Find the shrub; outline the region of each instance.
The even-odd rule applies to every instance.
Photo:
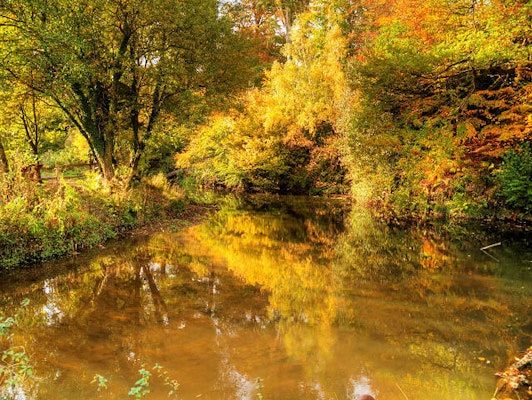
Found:
[[[116,236],[120,232],[150,221],[168,216],[174,216],[184,209],[183,194],[174,187],[170,186],[163,175],[158,176],[138,184],[134,189],[125,190],[118,184],[108,184],[91,172],[84,181],[66,182],[62,179],[32,186],[31,190],[26,187],[24,180],[11,179],[12,177],[0,175],[0,179],[10,180],[10,194],[0,198],[0,268],[11,268],[20,264],[29,263],[73,252],[96,245]]]
[[[527,212],[532,211],[532,151],[530,143],[524,143],[516,150],[510,150],[505,153],[498,176],[500,191],[500,195],[505,199],[505,203],[510,207],[516,210]]]

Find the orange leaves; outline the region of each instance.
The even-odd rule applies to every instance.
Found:
[[[448,12],[441,1],[436,0],[420,2],[416,0],[393,0],[384,2],[380,11],[381,14],[376,16],[376,25],[380,27],[387,26],[397,22],[408,28],[404,35],[406,36],[420,40],[424,45],[429,46],[434,44],[445,30],[443,28],[447,22]]]
[[[532,83],[519,87],[506,87],[496,90],[487,90],[477,91],[469,100],[468,109],[462,114],[465,119],[462,125],[465,132],[465,145],[471,158],[478,159],[486,159],[498,158],[507,150],[516,144],[530,137],[531,131],[530,116],[532,111],[532,107],[527,105],[526,99],[532,89]]]

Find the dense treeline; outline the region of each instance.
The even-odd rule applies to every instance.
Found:
[[[467,215],[479,217],[494,213],[499,214],[503,205],[516,211],[529,213],[532,197],[530,160],[532,71],[531,56],[531,5],[526,2],[503,1],[485,2],[427,2],[401,1],[389,6],[383,16],[377,8],[373,14],[372,28],[368,32],[370,45],[357,52],[352,79],[360,101],[353,108],[352,128],[348,128],[356,197],[362,196],[380,206],[390,205],[397,213],[416,216],[433,215]],[[367,194],[359,190],[360,186],[368,188]]]
[[[173,171],[182,186],[224,187],[234,190],[316,194],[349,193],[360,204],[369,206],[386,218],[483,217],[529,217],[532,205],[532,59],[532,5],[526,1],[493,1],[335,0],[325,1],[275,0],[218,2],[214,0],[160,1],[89,0],[81,2],[34,0],[10,0],[0,3],[0,103],[0,181],[3,185],[0,200],[1,240],[11,246],[26,234],[38,237],[49,230],[57,243],[65,240],[65,225],[76,231],[90,204],[103,204],[101,215],[116,215],[116,209],[127,210],[125,220],[113,222],[109,227],[136,224],[146,202],[134,191],[145,190],[148,177]],[[28,179],[40,179],[40,165],[51,168],[75,163],[92,163],[101,177],[90,194],[77,179],[66,179],[55,185],[28,183]],[[84,234],[69,233],[69,241],[85,243]],[[39,218],[30,228],[24,219]],[[45,211],[61,207],[61,213]]]
[[[349,190],[359,203],[369,205],[387,218],[481,217],[529,214],[532,202],[530,137],[532,128],[531,111],[532,70],[530,45],[532,7],[526,2],[489,2],[469,1],[449,3],[435,0],[421,4],[416,1],[352,1],[312,2],[293,22],[289,42],[282,47],[281,56],[267,72],[262,86],[246,92],[237,111],[213,115],[209,123],[197,131],[185,153],[177,156],[178,166],[185,167],[202,183],[246,190],[312,193],[335,193]]]

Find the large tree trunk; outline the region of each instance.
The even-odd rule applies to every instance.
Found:
[[[164,89],[159,81],[155,87],[152,97],[151,111],[150,115],[143,138],[140,135],[140,129],[141,125],[139,119],[139,113],[137,109],[133,108],[130,115],[131,119],[130,123],[132,128],[133,138],[132,144],[133,146],[133,151],[130,163],[130,174],[125,185],[129,187],[133,179],[137,177],[139,164],[145,150],[146,142],[151,138],[155,125],[160,113]]]
[[[103,84],[98,83],[85,90],[80,84],[74,83],[71,88],[75,94],[81,107],[81,118],[70,112],[68,108],[64,106],[58,97],[56,101],[78,128],[89,144],[98,165],[98,167],[105,180],[109,181],[113,179],[115,174],[115,163],[114,159],[115,143],[115,136],[118,128],[113,122],[113,117],[110,108],[109,93]]]
[[[99,163],[99,167],[105,180],[109,181],[113,179],[115,175],[115,167],[113,159],[113,153],[109,151],[108,151],[104,153],[103,157],[98,157]]]
[[[99,169],[105,180],[109,181],[113,179],[115,175],[114,150],[114,134],[110,133],[103,135],[101,134],[101,130],[106,129],[102,127],[91,134],[85,135],[91,146],[94,155]]]

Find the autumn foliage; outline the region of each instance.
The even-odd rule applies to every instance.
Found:
[[[502,208],[509,210],[504,216],[528,213],[530,169],[520,168],[521,178],[509,170],[518,164],[526,165],[532,126],[532,64],[530,60],[530,6],[522,2],[448,2],[437,0],[422,2],[410,0],[344,1],[314,2],[298,14],[291,25],[290,36],[281,51],[282,56],[267,70],[263,84],[243,95],[239,110],[213,116],[210,123],[200,129],[186,152],[177,156],[178,166],[188,169],[203,184],[248,190],[308,193],[330,193],[351,191],[357,203],[368,205],[387,218],[481,217],[502,215]]]
[[[525,199],[530,199],[530,185],[511,183],[506,169],[510,164],[500,162],[509,151],[517,151],[514,157],[529,157],[528,147],[518,151],[522,144],[530,140],[532,128],[531,112],[532,66],[530,59],[530,6],[521,2],[447,2],[433,1],[420,3],[407,0],[373,4],[368,15],[372,20],[364,33],[365,41],[353,51],[351,85],[361,97],[352,109],[352,125],[346,127],[352,156],[353,191],[355,198],[402,216],[407,215],[419,218],[439,216],[486,216],[502,206],[523,210]],[[520,206],[508,198],[506,186],[522,187]],[[524,171],[523,180],[530,180],[530,170]]]
[[[8,172],[10,160],[29,152],[28,165],[41,158],[46,147],[68,146],[75,134],[85,140],[84,159],[88,152],[108,179],[126,180],[128,184],[152,174],[169,172],[197,185],[243,191],[312,194],[350,193],[357,203],[369,206],[386,219],[529,217],[531,199],[532,65],[531,2],[502,0],[487,1],[401,0],[244,0],[229,2],[166,1],[151,7],[136,1],[124,8],[109,0],[90,1],[78,8],[63,0],[50,10],[42,0],[16,0],[1,5],[0,20],[6,40],[0,47],[0,81],[6,110],[0,113],[0,171]],[[19,32],[31,28],[32,38],[17,40]],[[14,123],[21,109],[25,130]],[[54,58],[38,52],[46,44]],[[51,129],[50,122],[61,129]]]

